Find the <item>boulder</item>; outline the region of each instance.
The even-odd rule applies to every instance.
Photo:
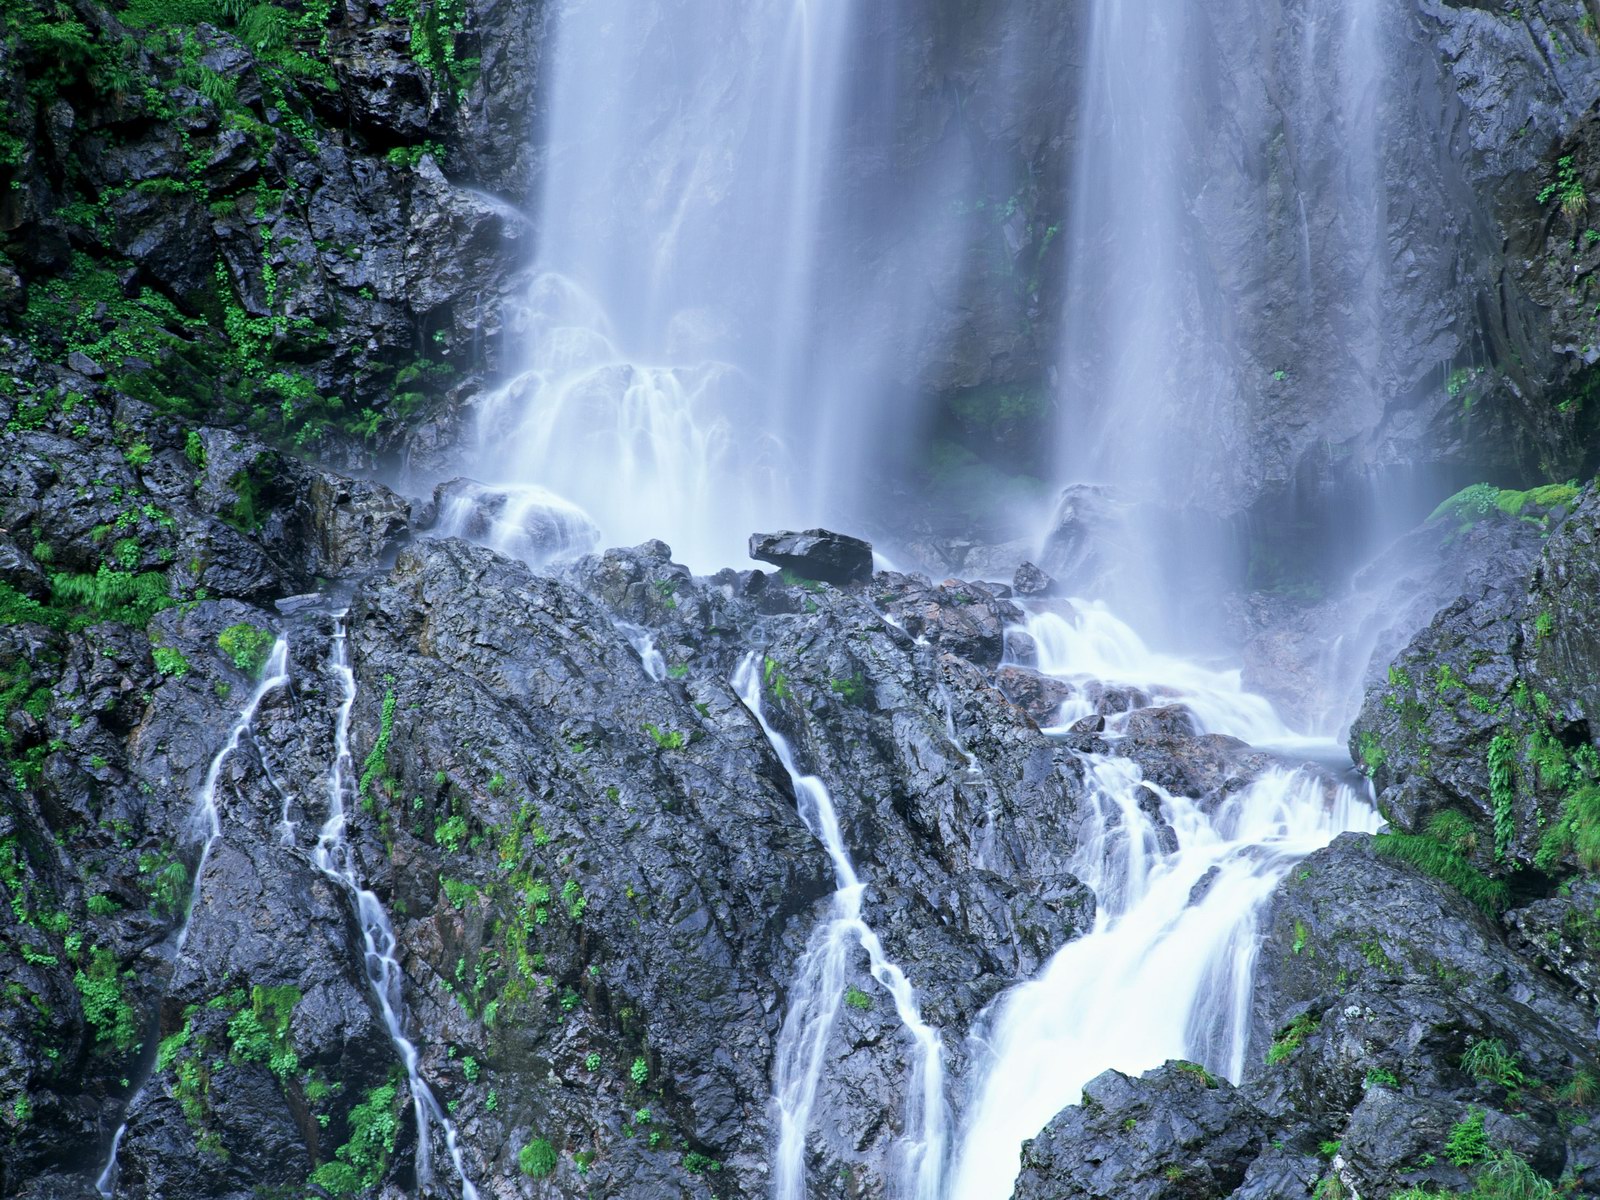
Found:
[[[1191,1063],[1171,1062],[1137,1079],[1109,1070],[1085,1085],[1082,1105],[1063,1110],[1039,1136],[1024,1145],[1022,1170],[1014,1192],[1015,1200],[1184,1200],[1228,1196],[1239,1186],[1266,1144],[1266,1120],[1232,1086]]]
[[[790,531],[767,534],[752,534],[749,540],[749,553],[751,558],[770,563],[801,577],[842,586],[871,581],[873,565],[871,544],[861,539],[818,528],[798,533]]]

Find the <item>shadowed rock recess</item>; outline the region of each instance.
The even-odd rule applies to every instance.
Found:
[[[1231,368],[1226,465],[1195,481],[1180,520],[1128,480],[1048,489],[1072,182],[1091,3],[870,5],[857,31],[897,51],[875,102],[895,141],[842,119],[851,172],[812,216],[833,257],[894,270],[851,338],[885,347],[883,420],[898,451],[860,472],[856,525],[747,535],[756,568],[695,575],[662,540],[619,549],[576,503],[478,469],[474,412],[514,372],[548,154],[545,76],[567,0],[0,0],[0,1098],[0,1196],[26,1200],[1282,1200],[1542,1200],[1600,1195],[1600,522],[1595,269],[1600,266],[1600,5],[1403,0],[1379,27],[1394,87],[1384,94],[1385,348],[1363,367],[1347,354],[1325,279],[1305,320],[1278,245],[1217,268],[1205,287],[1263,328]],[[1125,989],[1144,963],[1067,956],[1155,913],[1160,951],[1224,930],[1197,976],[1111,993],[1145,1021],[1056,1097],[1050,1083],[1084,1064],[1017,1044],[1015,1021],[1063,962]],[[1196,572],[1191,593],[1145,599],[1226,627],[1242,674],[1162,656],[1087,595],[1143,523],[1196,546],[1237,516],[1248,569]],[[1329,512],[1388,469],[1465,487],[1326,592],[1280,549],[1310,535],[1287,514],[1310,493]],[[1325,150],[1271,78],[1256,97],[1216,93],[1207,121],[1271,108],[1260,157],[1228,168],[1295,217],[1308,254],[1336,241]],[[1220,3],[1195,35],[1243,78],[1269,42],[1315,49],[1297,3]],[[854,245],[859,217],[899,193],[927,202],[947,257]],[[1206,195],[1192,214],[1221,244],[1253,246],[1258,212]],[[985,1143],[982,1115],[1055,1097],[1023,1135]],[[1041,1047],[1104,1028],[1070,1007],[1039,1017]],[[1015,505],[1062,497],[1044,543],[1018,538]],[[1212,845],[1230,849],[1161,908],[1142,903]],[[1316,836],[1260,799],[1291,780]],[[659,26],[710,21],[703,6],[661,0]],[[1006,186],[957,196],[952,161]],[[1303,731],[1347,729],[1349,757]]]

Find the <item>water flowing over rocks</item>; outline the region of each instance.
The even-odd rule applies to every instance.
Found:
[[[1187,7],[1153,35],[1132,3],[740,5],[522,0],[233,4],[23,0],[0,17],[0,989],[0,1194],[26,1200],[527,1200],[1008,1200],[1600,1195],[1600,492],[1563,481],[1595,470],[1600,61],[1593,4],[1239,0]],[[535,248],[605,260],[610,282],[564,275]],[[1225,313],[1215,345],[1190,318]]]

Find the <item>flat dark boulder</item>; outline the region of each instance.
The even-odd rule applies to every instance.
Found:
[[[799,532],[785,531],[768,534],[752,534],[749,540],[750,558],[770,563],[804,578],[840,585],[869,582],[873,573],[871,545],[864,540],[819,528]]]

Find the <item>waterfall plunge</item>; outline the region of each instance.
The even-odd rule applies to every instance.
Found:
[[[1083,1085],[1108,1067],[1137,1075],[1171,1058],[1193,1060],[1235,1081],[1242,1075],[1260,912],[1292,864],[1348,829],[1376,831],[1376,813],[1351,789],[1304,770],[1270,769],[1241,792],[1209,808],[1149,782],[1128,758],[1083,754],[1087,800],[1073,872],[1094,890],[1098,904],[1094,928],[1058,951],[1040,975],[1002,996],[974,1047],[976,1070],[948,1192],[950,1200],[1007,1200],[1018,1169],[1020,1148],[1063,1108],[1079,1101]],[[1241,691],[1237,672],[1215,672],[1152,652],[1102,606],[1078,606],[1075,622],[1050,612],[1030,615],[1027,630],[1040,648],[1041,671],[1078,684],[1089,678],[1165,691],[1189,708],[1200,730],[1304,748],[1317,746],[1282,725],[1265,701]],[[1164,854],[1146,803],[1152,796],[1177,839],[1177,851]]]

